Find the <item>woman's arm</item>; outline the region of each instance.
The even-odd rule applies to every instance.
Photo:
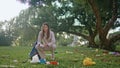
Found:
[[[48,42],[48,46],[50,46],[54,44],[55,44],[56,40],[55,39],[54,32],[51,31],[50,33],[51,37],[51,42]]]
[[[38,35],[37,45],[41,45],[41,32],[42,34],[41,30]]]

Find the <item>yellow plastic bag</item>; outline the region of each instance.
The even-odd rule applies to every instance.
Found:
[[[92,61],[92,59],[87,57],[87,59],[86,57],[83,61],[83,65],[88,66],[90,66],[96,64],[96,63]]]

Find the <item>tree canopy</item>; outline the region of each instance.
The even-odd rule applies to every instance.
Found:
[[[120,1],[118,0],[18,0],[23,3],[27,3],[31,6],[29,8],[20,12],[19,16],[18,16],[12,20],[11,19],[11,24],[13,25],[9,26],[11,31],[13,31],[12,36],[15,36],[14,41],[18,42],[17,41],[16,39],[21,39],[21,42],[31,41],[35,40],[37,35],[33,35],[36,34],[37,34],[40,29],[41,24],[44,22],[48,22],[48,23],[53,31],[57,33],[64,32],[71,33],[69,34],[74,34],[80,36],[89,41],[89,46],[92,47],[98,47],[104,49],[111,50],[115,50],[114,47],[114,43],[120,40],[120,34],[118,33],[111,37],[106,37],[109,35],[109,31],[114,28],[116,28],[120,26],[120,22],[116,19],[120,17],[120,6],[118,6],[120,3]],[[96,38],[98,38],[98,40],[99,44],[96,43]],[[13,29],[14,28],[16,29]]]
[[[75,34],[81,36],[89,41],[89,45],[94,47],[98,47],[110,50],[114,50],[113,49],[112,47],[114,42],[118,40],[120,40],[120,34],[118,34],[111,38],[107,38],[108,33],[111,28],[115,27],[119,27],[120,23],[116,21],[120,14],[120,12],[117,10],[120,10],[120,7],[118,5],[120,1],[118,0],[84,0],[86,1],[80,0],[49,0],[51,1],[45,0],[32,0],[28,1],[24,0],[19,0],[24,3],[30,3],[28,4],[32,7],[33,5],[37,9],[39,8],[40,10],[38,10],[38,13],[41,13],[44,15],[48,16],[48,12],[47,14],[44,12],[45,13],[39,12],[40,11],[45,11],[45,9],[46,7],[46,11],[48,9],[48,10],[51,16],[48,17],[50,18],[46,18],[48,22],[54,26],[53,29],[59,32],[62,31],[69,33]],[[37,21],[41,22],[43,19],[45,22],[44,17],[44,16],[39,17],[39,16],[39,14],[37,14],[38,16],[36,20],[35,18],[34,20]],[[95,40],[94,40],[97,35],[99,36],[100,44],[98,45],[96,45]],[[78,25],[74,25],[77,21]],[[48,8],[51,8],[52,10],[49,9]],[[117,35],[117,38],[115,39],[115,38]],[[114,39],[115,41],[113,42],[112,42]],[[52,21],[48,20],[51,19]],[[39,18],[41,18],[42,19],[38,19]],[[38,23],[36,22],[35,22],[33,23]],[[42,9],[43,7],[44,9]],[[53,18],[55,19],[52,19]]]

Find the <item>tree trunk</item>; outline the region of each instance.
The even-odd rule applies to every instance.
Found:
[[[118,10],[117,5],[117,0],[113,0],[112,2],[113,10],[113,14],[111,18],[107,24],[106,24],[104,28],[103,29],[101,25],[102,21],[100,14],[100,11],[97,6],[95,2],[95,0],[88,0],[89,4],[90,4],[93,11],[95,15],[96,19],[96,28],[98,32],[100,41],[101,45],[100,43],[100,48],[110,50],[115,50],[113,47],[114,42],[113,44],[112,41],[106,38],[108,33],[110,29],[114,24],[115,20],[116,22],[117,16],[117,8]]]
[[[90,35],[89,39],[86,39],[90,42],[89,43],[88,47],[98,48],[98,47],[94,40],[96,38],[91,36]]]
[[[108,33],[108,32],[113,25],[114,27],[114,23],[117,19],[117,8],[118,10],[117,4],[117,0],[113,0],[112,3],[113,7],[113,11],[111,19],[110,19],[104,28],[103,33],[98,33],[100,34],[101,46],[105,46],[103,48],[105,49],[114,51],[115,49],[116,48],[112,45],[114,44],[113,41],[110,41],[114,39],[107,39],[106,37]]]
[[[112,51],[116,50],[112,47],[112,43],[107,39],[105,39],[105,40],[101,42],[100,46],[102,46],[99,48]]]

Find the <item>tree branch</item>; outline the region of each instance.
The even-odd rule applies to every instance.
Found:
[[[102,21],[99,10],[94,0],[88,0],[89,5],[90,4],[93,11],[95,15],[96,19],[96,26],[98,32],[99,30],[100,34],[102,29],[101,25],[101,21]]]
[[[88,40],[89,38],[89,37],[79,32],[79,33],[72,31],[67,31],[67,33],[69,33],[77,35],[83,37],[83,38]]]
[[[118,34],[110,38],[110,41],[113,43],[117,42],[119,40],[120,42],[120,34]]]
[[[113,4],[112,2],[113,8],[113,13],[112,17],[108,22],[104,28],[104,32],[107,33],[104,35],[108,35],[107,34],[110,29],[114,24],[117,19],[117,14],[118,16],[117,12],[118,8],[117,4],[117,0],[113,0]]]

